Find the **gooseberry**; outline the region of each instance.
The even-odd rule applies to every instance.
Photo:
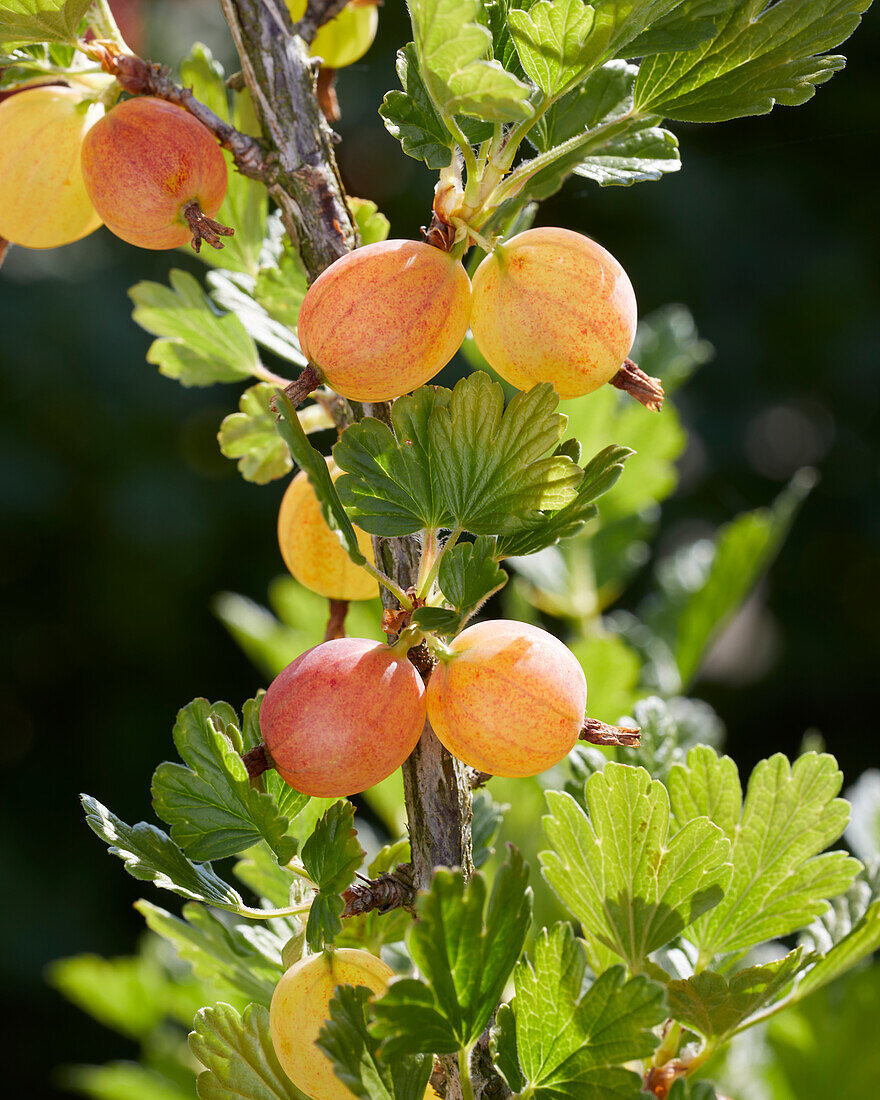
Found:
[[[225,197],[227,186],[227,165],[221,150],[209,130],[183,108],[155,97],[136,97],[118,104],[89,131],[82,147],[82,173],[90,200],[109,229],[120,238],[139,247],[158,250],[178,247],[191,239],[196,250],[202,238],[222,248],[215,234],[228,235],[232,232],[212,220]]]
[[[448,654],[442,655],[429,680],[427,696],[428,720],[443,745],[464,763],[494,776],[519,777],[540,774],[565,757],[575,744],[584,723],[587,687],[583,669],[569,649],[553,635],[532,625],[510,620],[489,620],[472,625],[452,640]]]
[[[364,56],[374,41],[378,25],[378,10],[375,4],[348,5],[335,17],[319,27],[310,49],[311,55],[321,57],[323,66],[336,69],[352,64]],[[295,22],[301,19],[305,13],[308,0],[286,0],[292,18]]]
[[[625,270],[609,252],[586,236],[561,228],[543,227],[525,231],[503,243],[483,259],[473,277],[473,305],[471,328],[477,347],[496,373],[520,390],[527,390],[541,382],[551,382],[561,398],[574,398],[594,391],[617,375],[632,346],[636,331],[637,309],[634,291]]]
[[[102,223],[87,194],[80,168],[80,150],[84,137],[103,115],[104,106],[87,100],[72,88],[60,86],[38,86],[11,96],[0,104],[0,235],[13,243],[36,249],[52,248],[79,240],[98,228]]]
[[[319,1033],[330,1016],[329,1003],[339,985],[367,986],[374,994],[383,994],[394,972],[382,960],[366,951],[352,948],[339,948],[301,959],[286,970],[275,989],[270,1006],[269,1023],[273,1048],[284,1073],[301,1090],[314,1100],[353,1100],[354,1095],[337,1077],[332,1063],[316,1044]]]
[[[367,245],[343,256],[325,270],[309,288],[299,313],[298,332],[301,349],[328,385],[348,399],[375,402],[394,399],[429,381],[450,360],[460,346],[469,327],[471,310],[471,285],[463,266],[447,253],[425,243],[407,240],[390,240]]]
[[[386,645],[362,638],[343,638],[327,641],[303,653],[284,669],[270,685],[261,705],[260,726],[267,753],[281,777],[297,790],[315,797],[344,797],[363,791],[388,777],[406,760],[418,741],[425,722],[425,693],[421,678],[405,655],[399,655]]]
[[[336,600],[366,600],[376,597],[378,590],[377,582],[364,568],[353,563],[336,535],[325,520],[316,494],[306,473],[301,470],[293,479],[284,494],[279,512],[277,529],[280,550],[286,566],[295,579],[315,593]],[[355,528],[359,549],[375,565],[371,539],[365,532]],[[328,459],[328,466],[334,482],[343,473],[332,460]]]

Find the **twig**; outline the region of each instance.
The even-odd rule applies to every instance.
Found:
[[[342,918],[360,915],[373,910],[383,913],[399,907],[414,911],[416,892],[412,876],[412,864],[400,864],[394,871],[381,874],[375,879],[369,879],[353,884],[341,894],[345,905]]]
[[[638,747],[641,742],[639,727],[621,727],[613,726],[591,718],[586,718],[578,739],[600,746]]]
[[[651,411],[660,412],[665,395],[660,379],[649,376],[631,360],[627,358],[619,371],[610,381],[612,385],[621,390],[627,392]]]
[[[134,95],[152,96],[165,100],[183,108],[205,126],[216,138],[221,146],[231,153],[238,171],[248,177],[269,182],[272,174],[272,167],[262,143],[252,136],[242,133],[195,98],[191,89],[176,85],[170,78],[168,69],[133,55],[122,53],[114,43],[94,41],[81,44],[81,49],[101,64],[103,70],[113,76],[124,90]]]

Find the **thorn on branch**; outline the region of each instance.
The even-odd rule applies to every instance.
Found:
[[[631,360],[627,358],[618,372],[610,381],[612,385],[621,390],[628,393],[651,411],[660,412],[665,395],[660,379],[649,376],[643,371]]]
[[[342,918],[361,915],[374,910],[383,913],[398,908],[404,908],[414,912],[416,891],[412,876],[412,864],[400,864],[394,871],[381,874],[375,879],[367,879],[361,882],[355,883],[343,892],[342,896],[344,903]]]
[[[579,739],[598,746],[638,747],[641,742],[640,727],[619,727],[607,724],[592,718],[585,718],[584,726],[581,731]]]
[[[324,637],[324,642],[346,637],[345,623],[350,601],[329,599],[330,613]]]
[[[475,790],[484,786],[494,776],[490,773],[467,767],[467,778],[471,790]]]
[[[336,91],[336,78],[337,70],[330,68],[321,68],[318,73],[316,93],[319,105],[324,116],[329,123],[333,124],[341,120],[341,112]]]
[[[200,250],[203,240],[216,249],[221,249],[225,246],[219,237],[228,237],[234,235],[234,229],[208,217],[202,210],[197,200],[193,200],[184,207],[182,212],[192,234],[191,246],[197,254]]]

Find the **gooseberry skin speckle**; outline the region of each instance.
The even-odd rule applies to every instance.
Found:
[[[274,766],[285,781],[300,792],[317,797],[346,797],[373,786],[392,774],[411,753],[421,734],[426,719],[424,683],[410,662],[381,643],[361,638],[341,638],[322,643],[299,656],[274,679],[261,703],[260,722],[262,735]]]
[[[370,244],[345,255],[324,271],[308,290],[299,314],[298,335],[303,354],[318,368],[329,386],[350,400],[376,402],[394,399],[423,385],[446,365],[461,345],[471,318],[471,283],[462,265],[443,251],[419,241],[391,240]]]
[[[286,566],[295,579],[315,593],[336,600],[356,601],[375,598],[378,593],[378,582],[362,567],[353,562],[324,518],[318,499],[306,472],[300,471],[292,480],[284,494],[279,512],[277,529],[279,545]],[[366,533],[355,528],[359,549],[371,563],[375,564],[371,539]],[[343,473],[330,458],[328,464],[334,482]]]
[[[563,228],[543,227],[524,231],[484,258],[474,275],[471,328],[477,346],[489,364],[502,378],[523,391],[541,382],[551,382],[561,398],[568,399],[591,393],[616,375],[632,348],[637,322],[637,304],[631,282],[620,263],[600,245],[584,235]]]
[[[0,236],[20,246],[37,249],[53,248],[77,241],[97,229],[102,223],[87,194],[80,169],[80,150],[84,135],[103,116],[104,108],[99,104],[84,105],[81,95],[70,87],[51,86],[33,88],[16,93],[0,104]]]
[[[452,641],[449,655],[438,663],[429,680],[427,696],[428,718],[438,738],[451,753],[472,767],[500,777],[534,776],[552,767],[571,751],[583,726],[587,693],[586,678],[576,658],[561,641],[540,628],[512,620],[487,620],[467,628]]]
[[[227,187],[227,166],[221,149],[208,129],[181,107],[154,97],[137,97],[118,104],[90,130],[82,147],[82,171],[89,197],[109,230],[128,243],[152,250],[173,249],[189,242],[193,234],[183,215],[184,207],[196,200],[204,214],[213,218],[223,201]]]

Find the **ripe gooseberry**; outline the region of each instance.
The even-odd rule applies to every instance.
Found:
[[[368,51],[375,38],[378,25],[378,10],[376,4],[348,4],[339,14],[318,28],[310,49],[311,54],[321,58],[323,67],[338,69],[356,62]],[[305,13],[308,0],[285,0],[294,23],[301,19]]]
[[[260,725],[268,756],[281,777],[296,790],[315,797],[345,797],[369,788],[391,775],[407,758],[419,740],[425,721],[425,695],[423,682],[410,662],[386,645],[366,639],[342,638],[327,641],[303,653],[282,671],[270,685],[261,705]]]
[[[365,950],[341,948],[301,959],[284,972],[272,996],[269,1019],[273,1048],[284,1073],[301,1090],[314,1100],[353,1100],[354,1095],[337,1077],[332,1063],[316,1044],[320,1030],[330,1017],[329,1003],[339,985],[367,986],[374,994],[383,994],[394,972],[380,959]]]
[[[429,381],[449,361],[461,345],[470,323],[472,285],[461,263],[442,251],[421,241],[389,240],[364,246],[340,258],[324,271],[309,288],[299,313],[298,332],[301,349],[329,386],[349,400],[374,402],[394,399]]]
[[[524,391],[541,382],[551,382],[561,398],[574,398],[594,391],[617,375],[632,346],[636,332],[637,308],[634,291],[625,270],[609,252],[586,236],[561,228],[543,227],[525,231],[503,243],[483,259],[473,277],[473,306],[471,327],[477,347],[494,370],[509,383]]]
[[[584,723],[587,687],[583,669],[569,649],[553,635],[532,625],[509,620],[489,620],[470,626],[453,640],[446,655],[442,655],[428,682],[427,703],[429,722],[443,745],[464,763],[495,776],[520,777],[540,774],[565,757],[575,744]]]
[[[353,562],[324,518],[318,498],[305,471],[300,471],[293,479],[284,494],[279,512],[277,530],[280,550],[286,566],[295,579],[313,592],[331,599],[348,601],[373,599],[378,593],[377,581],[362,567]],[[359,549],[371,563],[375,564],[371,539],[365,532],[355,528]],[[342,473],[332,459],[327,459],[328,467],[334,482]]]
[[[222,152],[209,130],[180,106],[154,97],[136,97],[118,104],[90,130],[82,147],[82,171],[88,195],[107,227],[120,238],[133,245],[156,250],[175,248],[191,240],[196,251],[203,237],[216,247],[222,247],[216,234],[229,235],[232,231],[211,220],[227,194],[227,166]]]
[[[59,86],[42,86],[19,92],[0,103],[0,236],[16,244],[37,249],[51,248],[79,240],[100,227],[101,221],[88,197],[80,169],[80,151],[84,136],[104,114],[104,106],[86,101],[80,93],[71,88]]]

